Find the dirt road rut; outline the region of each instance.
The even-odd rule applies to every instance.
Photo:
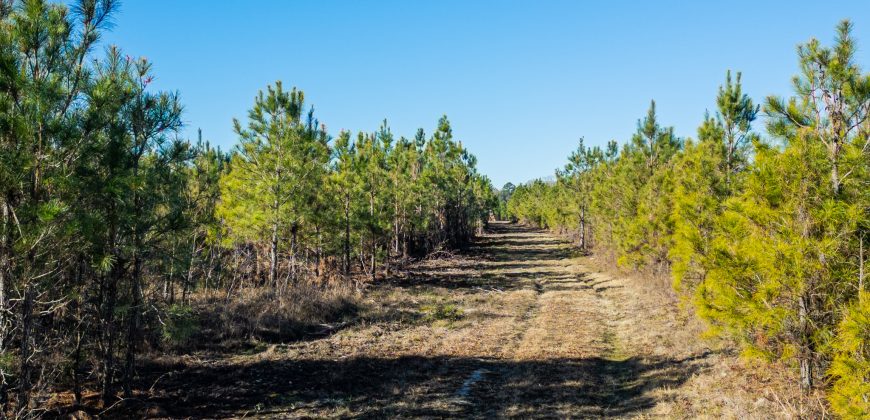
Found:
[[[418,264],[404,277],[378,283],[367,290],[358,319],[328,337],[278,345],[253,354],[190,362],[178,377],[162,379],[154,392],[162,396],[169,415],[204,417],[374,417],[477,418],[506,417],[538,418],[680,416],[672,411],[684,382],[707,367],[707,353],[674,340],[673,330],[682,328],[680,319],[662,308],[659,300],[627,280],[591,272],[569,244],[545,232],[499,222],[468,252],[455,257],[429,260]],[[201,386],[185,386],[193,376]]]

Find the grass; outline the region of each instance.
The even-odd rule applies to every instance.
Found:
[[[422,261],[400,277],[368,285],[364,293],[346,291],[298,290],[287,300],[268,295],[242,295],[228,302],[209,296],[199,296],[194,307],[203,336],[219,344],[242,340],[248,347],[223,346],[221,353],[198,351],[192,354],[154,358],[142,373],[140,398],[170,417],[425,417],[429,418],[558,417],[770,418],[777,417],[819,417],[820,408],[791,388],[782,368],[756,369],[745,365],[725,343],[710,343],[698,339],[702,324],[677,308],[672,295],[645,279],[593,270],[594,259],[577,256],[563,241],[545,233],[511,226],[496,226],[496,231],[486,236],[466,254]],[[225,336],[208,335],[211,329],[230,328],[235,332]]]
[[[436,325],[445,326],[450,326],[463,318],[463,311],[455,303],[441,302],[436,302],[436,303],[424,305],[420,308],[423,314],[423,319]]]
[[[230,296],[214,292],[202,292],[194,294],[189,306],[171,308],[169,312],[172,316],[166,323],[164,334],[169,349],[179,353],[197,349],[227,350],[254,347],[246,351],[254,351],[263,344],[280,343],[301,339],[305,337],[326,333],[335,326],[355,320],[360,309],[360,293],[349,285],[332,285],[328,287],[307,283],[300,283],[288,288],[284,294],[278,295],[274,291],[260,288],[242,289]]]

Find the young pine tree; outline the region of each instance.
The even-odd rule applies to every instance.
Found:
[[[730,71],[726,75],[725,84],[719,88],[716,117],[706,116],[704,122],[698,129],[698,143],[688,142],[685,149],[676,159],[674,166],[675,187],[672,196],[673,208],[671,216],[674,229],[671,246],[668,254],[671,261],[674,286],[678,291],[690,291],[704,278],[706,259],[709,253],[715,219],[723,211],[722,203],[741,190],[743,172],[749,162],[751,142],[757,138],[750,130],[759,108],[742,91],[740,72],[733,84]]]
[[[319,192],[329,156],[328,146],[318,133],[315,124],[303,123],[304,93],[295,89],[286,92],[279,81],[256,97],[254,107],[249,111],[247,128],[237,120],[234,124],[240,143],[231,159],[229,172],[220,180],[222,201],[218,207],[218,214],[225,220],[229,242],[261,244],[263,238],[268,238],[269,271],[266,282],[280,291],[278,278],[281,255],[285,250],[280,248],[286,240],[290,241],[290,276],[296,276],[297,242],[302,225],[311,213],[311,197]]]

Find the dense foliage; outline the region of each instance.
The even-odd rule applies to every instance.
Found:
[[[221,290],[227,297],[246,286],[267,289],[280,296],[294,283],[374,277],[405,260],[444,247],[461,247],[482,227],[497,199],[487,179],[476,172],[474,157],[455,139],[445,116],[428,139],[421,129],[414,139],[395,138],[385,123],[377,133],[341,133],[334,140],[305,107],[303,92],[276,84],[257,96],[245,122],[234,122],[240,145],[228,154],[199,139],[195,144],[177,138],[183,109],[176,94],[153,91],[150,62],[125,56],[116,46],[95,54],[97,42],[116,8],[115,0],[83,0],[70,7],[41,0],[0,3],[0,324],[0,417],[38,415],[52,390],[71,389],[80,403],[84,389],[96,389],[107,407],[133,392],[138,353],[163,346],[162,341],[191,335],[189,295],[204,290]]]
[[[660,127],[653,102],[646,117],[638,122],[637,133],[618,151],[614,141],[604,149],[581,144],[555,182],[534,181],[517,187],[507,205],[509,214],[523,221],[574,235],[583,249],[595,245],[596,252],[613,256],[622,267],[672,275],[675,290],[691,301],[716,334],[738,341],[748,355],[795,364],[803,389],[811,389],[820,377],[831,381],[830,398],[834,410],[847,417],[870,415],[868,384],[870,380],[870,343],[865,262],[870,214],[870,74],[864,73],[854,61],[855,44],[850,35],[851,24],[845,21],[838,27],[835,45],[826,48],[814,39],[798,48],[800,72],[794,79],[795,96],[788,98],[768,97],[762,109],[767,122],[766,137],[754,132],[752,125],[761,110],[742,90],[740,73],[734,79],[729,72],[718,93],[716,113],[706,116],[698,130],[697,140],[675,138],[672,129]]]

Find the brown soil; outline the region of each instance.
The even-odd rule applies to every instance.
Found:
[[[421,262],[400,278],[380,282],[367,289],[358,320],[348,325],[324,326],[327,335],[286,344],[265,346],[245,354],[203,354],[155,359],[143,371],[140,415],[179,418],[267,417],[272,418],[325,417],[382,417],[468,418],[513,417],[558,418],[575,417],[762,418],[806,415],[808,410],[778,385],[783,381],[762,371],[745,368],[731,352],[713,349],[698,338],[699,323],[678,311],[672,297],[631,278],[594,272],[590,259],[575,254],[570,245],[548,233],[499,222],[467,254]]]

